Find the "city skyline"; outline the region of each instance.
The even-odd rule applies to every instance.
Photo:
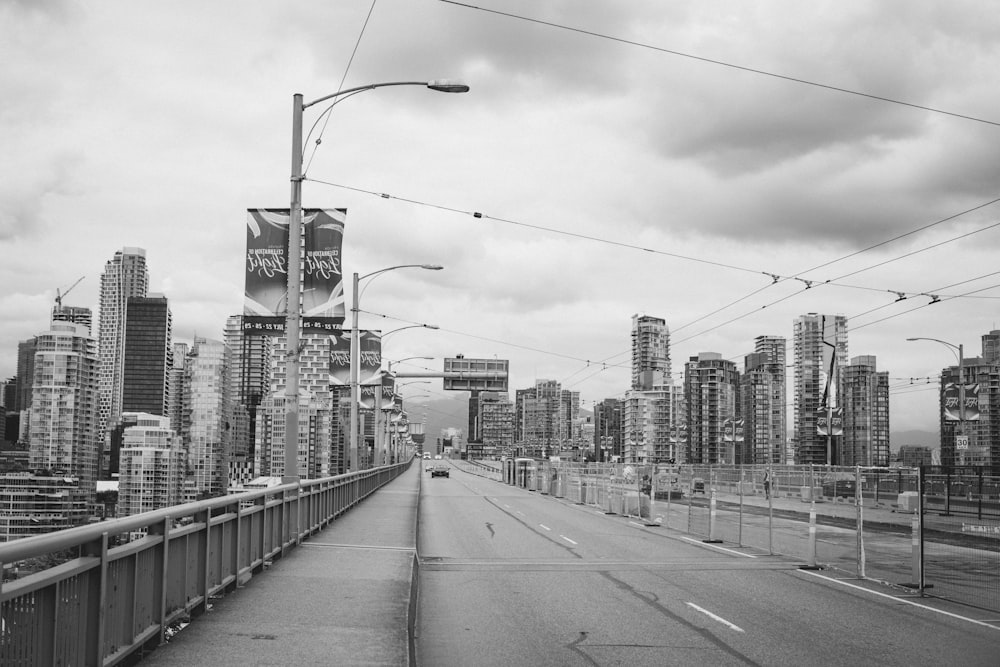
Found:
[[[906,338],[937,337],[978,355],[981,335],[995,329],[995,198],[988,176],[1000,168],[993,146],[998,91],[990,85],[1000,19],[977,3],[881,3],[876,6],[720,3],[710,8],[606,1],[541,9],[531,2],[504,2],[505,16],[447,3],[384,0],[367,19],[368,3],[350,2],[287,13],[264,2],[145,6],[113,1],[96,5],[7,3],[0,12],[9,30],[0,77],[12,100],[0,126],[9,158],[0,168],[0,233],[4,246],[0,378],[15,375],[17,343],[45,330],[57,292],[72,289],[64,305],[92,307],[96,321],[101,264],[115,248],[146,248],[152,291],[170,298],[176,340],[222,338],[226,317],[241,312],[245,209],[288,206],[289,100],[298,91],[308,99],[371,82],[450,77],[471,85],[469,95],[439,95],[416,87],[371,91],[337,106],[318,148],[310,137],[303,204],[346,209],[343,275],[407,263],[441,263],[444,272],[391,272],[373,282],[362,300],[361,327],[386,331],[420,321],[440,330],[413,329],[393,338],[386,359],[434,355],[433,369],[455,354],[511,359],[511,388],[550,378],[579,393],[583,407],[626,392],[630,378],[628,317],[639,312],[663,318],[670,330],[675,383],[683,360],[707,351],[741,363],[759,335],[790,338],[793,319],[811,311],[847,317],[852,354],[874,355],[889,378],[893,429],[937,430],[937,375],[956,360],[945,346]],[[276,47],[275,24],[297,36]],[[323,109],[310,110],[307,130]]]

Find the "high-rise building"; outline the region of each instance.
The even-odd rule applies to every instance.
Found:
[[[184,368],[190,349],[188,343],[174,343],[172,347],[171,366],[168,375],[169,388],[167,410],[165,416],[170,417],[170,428],[178,435],[182,434],[184,395],[185,395]]]
[[[13,405],[7,406],[9,410],[16,412],[26,411],[31,407],[32,393],[32,386],[36,348],[36,338],[31,338],[18,343],[17,370],[17,387],[15,395],[15,401]]]
[[[226,321],[224,341],[230,349],[232,357],[230,372],[230,391],[234,404],[245,408],[249,420],[244,437],[234,438],[234,453],[238,456],[247,456],[252,460],[254,453],[254,434],[256,430],[257,409],[264,397],[269,393],[271,382],[273,338],[269,336],[246,335],[243,328],[243,315],[232,315]]]
[[[167,297],[160,295],[152,295],[145,297],[131,297],[127,298],[122,375],[122,411],[167,416],[170,399],[169,373],[173,366],[172,329],[172,319]]]
[[[634,314],[632,318],[632,380],[631,389],[636,390],[646,390],[659,389],[671,383],[670,341],[669,330],[664,319],[645,315]]]
[[[119,484],[118,511],[119,516],[132,515],[178,504],[183,501],[182,490],[185,477],[185,456],[183,447],[170,426],[169,418],[157,415],[129,413],[123,413],[123,420],[133,421],[134,425],[125,428],[121,456]]]
[[[182,440],[187,456],[188,477],[185,482],[185,501],[225,495],[228,487],[229,464],[228,460],[231,450],[231,408],[228,371],[229,351],[223,342],[197,337],[185,361],[182,430]]]
[[[556,454],[564,448],[571,448],[578,440],[573,431],[573,426],[579,415],[579,392],[563,391],[560,382],[551,380],[537,380],[534,388],[515,391],[515,442],[525,453],[546,456]]]
[[[753,464],[785,464],[791,460],[788,450],[786,396],[786,342],[784,338],[775,336],[758,336],[755,340],[755,351],[746,356],[741,388],[744,441],[736,446],[736,463]]]
[[[98,333],[100,368],[100,420],[99,425],[101,436],[119,420],[122,411],[127,301],[129,297],[146,297],[148,290],[149,279],[144,248],[126,247],[116,253],[106,264],[104,272],[101,277]]]
[[[674,385],[662,385],[655,389],[628,391],[622,404],[623,446],[622,461],[634,463],[656,463],[683,460],[682,447],[678,446],[677,434],[685,416],[683,412],[684,401],[682,388]]]
[[[865,355],[852,358],[849,366],[842,368],[842,383],[843,433],[836,459],[837,465],[856,466],[888,466],[890,458],[889,431],[889,406],[888,373],[876,371],[876,356]]]
[[[477,426],[478,440],[481,444],[481,455],[490,456],[511,453],[514,441],[514,407],[507,394],[502,392],[477,391],[478,406],[476,411],[478,415]],[[470,440],[469,444],[470,450],[474,444]]]
[[[331,339],[329,334],[303,332],[300,338],[299,375],[300,406],[298,443],[299,455],[299,476],[305,478],[323,477],[329,474],[331,460],[337,460],[337,455],[331,453],[334,425],[333,395],[330,389],[330,361]],[[263,400],[257,412],[255,447],[266,446],[267,452],[255,454],[255,460],[277,460],[284,453],[285,390],[287,337],[278,335],[274,340],[271,358],[270,395]],[[367,441],[374,441],[374,419],[364,419],[362,433]],[[258,475],[283,476],[284,464],[271,466],[270,472],[257,471]],[[269,413],[263,432],[260,423],[262,409]],[[262,445],[261,437],[267,440],[266,445]],[[283,411],[280,415],[272,413],[276,410]],[[370,415],[374,412],[361,410]]]
[[[86,494],[96,491],[99,449],[98,442],[98,368],[97,345],[86,326],[71,323],[53,322],[50,330],[37,336],[29,427],[30,463],[33,469],[50,471],[79,479],[80,487]]]
[[[734,463],[737,440],[727,439],[726,424],[741,418],[739,396],[740,378],[735,363],[722,358],[720,353],[704,352],[690,358],[686,365],[684,390],[687,430],[686,462],[707,464],[722,463]]]
[[[996,364],[1000,363],[1000,330],[994,330],[982,336],[982,358],[988,363]]]
[[[86,307],[55,305],[52,310],[51,320],[54,321],[68,322],[85,325],[93,334],[92,310]]]
[[[324,443],[331,442],[330,426],[331,420],[329,399],[319,399],[307,389],[299,389],[299,436],[297,442],[297,470],[295,474],[304,479],[322,478],[329,475],[330,455],[328,446],[324,450]],[[258,477],[285,477],[285,443],[286,395],[282,392],[272,392],[258,407],[254,471]]]
[[[594,406],[594,418],[595,422],[594,433],[595,456],[599,462],[621,461],[623,454],[623,404],[621,400],[613,398],[607,398]]]
[[[832,316],[811,313],[797,318],[793,325],[794,369],[794,403],[795,411],[793,435],[795,462],[801,464],[828,464],[835,455],[837,435],[829,436],[819,432],[818,416],[827,412],[827,408],[839,408],[840,370],[848,361],[848,343],[847,318],[841,315]]]

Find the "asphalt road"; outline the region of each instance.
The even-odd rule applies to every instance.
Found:
[[[644,526],[617,516],[476,477],[453,468],[450,479],[423,474],[418,550],[420,561],[416,649],[417,665],[443,667],[454,665],[940,665],[996,665],[1000,649],[1000,623],[979,617],[969,608],[913,597],[891,588],[799,569],[802,563],[747,548],[706,544],[668,528]]]

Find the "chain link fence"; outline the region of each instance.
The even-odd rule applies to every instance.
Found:
[[[917,468],[877,468],[794,465],[771,466],[598,464],[513,459],[502,463],[506,482],[571,502],[590,506],[652,526],[662,526],[701,538],[704,542],[722,542],[801,559],[807,567],[834,567],[856,577],[910,587],[924,593],[1000,612],[1000,479],[976,470],[931,471],[923,475]]]

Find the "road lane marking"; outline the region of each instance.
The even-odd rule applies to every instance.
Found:
[[[961,620],[985,627],[995,630],[1000,630],[1000,626],[986,622],[949,612],[925,605],[917,603],[907,599],[871,590],[867,588],[822,575],[815,572],[800,569],[799,572],[820,578],[832,583],[836,583],[868,593],[902,603]]]
[[[742,628],[703,608],[691,602],[686,602],[686,604],[697,611],[702,613],[714,620],[726,626],[735,631],[743,633],[745,632]]]
[[[521,511],[519,510],[515,513],[523,517],[523,516],[527,516]]]
[[[578,543],[571,539],[563,535],[560,535],[561,538],[574,545],[578,545]]]
[[[539,526],[547,531],[551,531],[551,529],[550,528],[543,524],[539,524]]]
[[[708,547],[736,555],[749,558],[756,558],[755,555],[748,554],[730,549],[707,543],[691,538],[684,536],[678,536],[683,540],[696,544]]]

